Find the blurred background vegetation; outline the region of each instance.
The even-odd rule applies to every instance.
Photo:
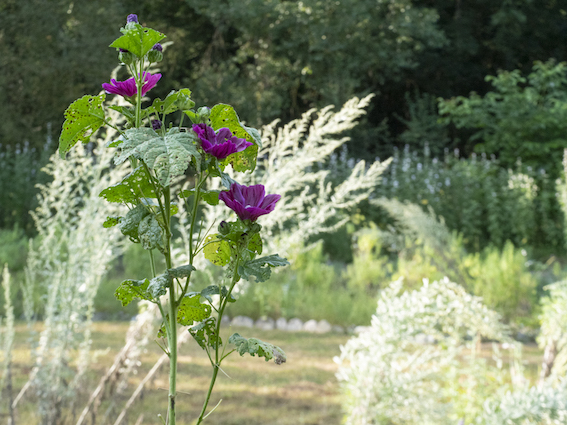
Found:
[[[567,140],[567,22],[567,6],[556,0],[487,1],[465,2],[449,0],[286,0],[173,0],[29,1],[0,0],[0,116],[0,263],[7,262],[14,277],[23,272],[27,240],[37,235],[28,211],[36,207],[36,184],[50,180],[40,169],[55,150],[65,108],[84,93],[96,94],[116,64],[116,51],[100,48],[111,43],[128,13],[137,13],[143,25],[154,27],[168,35],[165,58],[160,67],[163,77],[151,95],[164,96],[170,88],[190,87],[198,106],[223,102],[232,104],[246,123],[259,127],[279,118],[284,123],[297,118],[310,109],[343,104],[352,97],[375,93],[366,115],[348,134],[350,141],[324,167],[331,170],[331,177],[340,183],[358,160],[394,157],[375,196],[411,202],[444,225],[451,244],[445,263],[440,264],[440,247],[427,242],[427,235],[407,232],[385,206],[370,200],[352,209],[350,222],[335,233],[323,236],[320,247],[310,253],[298,253],[295,267],[275,277],[273,290],[284,291],[282,305],[270,305],[260,288],[250,292],[256,315],[327,316],[331,315],[301,310],[301,297],[294,298],[293,281],[316,298],[329,294],[328,288],[349,289],[352,299],[367,300],[366,312],[351,318],[346,307],[329,299],[329,309],[346,324],[364,324],[376,305],[372,295],[389,280],[403,275],[410,286],[429,273],[430,278],[449,275],[477,294],[483,294],[491,307],[500,306],[505,318],[534,316],[544,285],[561,276],[565,257],[565,221],[560,198],[564,186],[561,161]],[[116,263],[97,299],[98,309],[114,316],[110,289],[136,264],[145,267],[144,253],[130,251]],[[510,283],[496,272],[490,276],[482,271],[503,263],[530,276]],[[520,284],[523,298],[511,307],[503,292],[499,295],[482,291]]]

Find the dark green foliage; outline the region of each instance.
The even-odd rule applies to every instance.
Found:
[[[470,159],[458,159],[458,151],[453,155],[447,153],[442,161],[430,157],[427,148],[422,156],[406,147],[403,152],[396,152],[392,163],[385,174],[377,195],[407,201],[421,205],[424,209],[431,208],[443,218],[448,228],[462,233],[466,247],[474,252],[491,244],[502,248],[506,240],[510,240],[517,246],[533,247],[536,257],[563,252],[562,214],[555,195],[555,181],[546,173],[518,163],[513,170],[505,170],[497,160],[475,155]],[[377,216],[374,220],[385,220]]]
[[[457,128],[465,128],[475,130],[469,140],[476,142],[475,151],[497,155],[503,167],[513,167],[519,157],[529,166],[545,168],[552,176],[557,177],[563,155],[563,149],[567,147],[567,63],[557,63],[552,60],[546,63],[536,62],[531,73],[526,78],[522,77],[520,70],[501,72],[496,76],[489,76],[485,79],[492,84],[493,90],[483,96],[473,93],[468,97],[457,97],[439,102],[439,113],[446,116],[445,121],[453,123]]]

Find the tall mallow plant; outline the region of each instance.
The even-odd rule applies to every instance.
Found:
[[[235,172],[253,171],[261,141],[259,132],[242,124],[233,108],[226,104],[196,108],[189,89],[172,90],[163,100],[158,98],[143,107],[145,95],[159,82],[161,74],[150,74],[150,66],[162,60],[164,34],[140,25],[136,15],[129,15],[121,36],[109,46],[118,50],[119,60],[131,75],[129,79],[102,84],[105,93],[94,96],[87,95],[72,103],[65,113],[65,120],[59,142],[59,152],[62,157],[79,142],[87,143],[93,133],[105,126],[114,128],[121,136],[107,145],[116,149],[115,164],[130,163],[130,172],[120,182],[101,191],[100,195],[109,202],[125,204],[124,216],[109,216],[103,226],[107,228],[117,226],[131,242],[141,244],[149,253],[153,276],[137,276],[120,284],[115,294],[124,306],[138,298],[157,304],[163,321],[157,336],[159,344],[169,358],[169,387],[167,421],[169,425],[176,424],[177,343],[180,330],[185,328],[207,354],[212,368],[212,375],[208,391],[195,423],[200,425],[213,409],[207,413],[208,405],[222,361],[233,352],[272,359],[277,365],[286,362],[286,355],[280,348],[259,340],[234,334],[224,341],[220,335],[220,323],[228,304],[236,301],[232,291],[239,280],[264,281],[270,277],[271,268],[288,264],[287,260],[275,254],[261,257],[263,244],[261,233],[260,217],[273,211],[280,199],[279,195],[266,193],[263,185],[244,186],[237,183],[224,170],[230,165]],[[178,211],[180,203],[184,204],[190,215],[188,222],[188,264],[172,264],[172,218]],[[215,284],[195,291],[190,282],[197,255],[202,255],[212,263],[224,269],[223,279]],[[220,200],[237,214],[236,221],[220,221],[217,234],[212,234],[197,221],[201,204],[218,205]],[[108,119],[109,108],[124,116],[125,125],[120,129]],[[123,96],[129,106],[106,106],[106,95]],[[194,182],[192,189],[175,190],[176,184],[189,174]],[[227,191],[206,190],[205,182],[218,178]],[[154,254],[164,256],[165,270],[157,272]],[[181,127],[185,119],[192,121],[189,127]],[[179,126],[172,125],[175,118],[179,118]]]

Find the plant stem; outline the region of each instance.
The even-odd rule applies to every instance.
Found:
[[[175,405],[176,393],[177,361],[177,302],[175,294],[175,287],[173,279],[169,283],[169,326],[168,333],[169,355],[170,368],[169,381],[168,425],[175,425],[176,421]],[[164,217],[166,229],[166,248],[165,253],[166,269],[172,268],[171,253],[170,209],[171,207],[171,193],[168,185],[164,190]]]
[[[204,415],[210,399],[216,380],[222,359],[220,358],[219,353],[220,346],[217,339],[217,343],[215,347],[215,363],[213,366],[213,372],[208,392],[205,400],[198,420],[196,424],[197,425],[201,424],[205,417]],[[226,297],[222,298],[222,291],[218,290],[221,295],[221,301],[216,326],[216,337],[218,338],[220,334],[220,326],[224,310],[231,295],[233,289],[238,280],[238,276],[237,272],[241,253],[238,251],[236,258],[234,271],[232,281]]]

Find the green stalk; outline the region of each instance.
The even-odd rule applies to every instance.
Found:
[[[169,392],[168,415],[168,425],[175,425],[176,421],[176,412],[175,408],[176,396],[177,358],[177,304],[175,294],[175,287],[174,282],[172,279],[169,284],[169,325],[168,334],[170,373],[169,374]],[[166,267],[168,269],[172,268],[171,253],[170,249],[171,245],[170,217],[171,199],[171,195],[169,186],[164,189],[164,200],[165,212],[164,216],[166,228],[166,249],[165,253]]]
[[[205,417],[205,412],[211,397],[218,373],[222,360],[219,355],[220,346],[217,342],[215,349],[215,363],[213,366],[213,372],[208,392],[204,403],[198,420],[196,424],[197,425],[201,424]],[[240,251],[237,255],[232,281],[226,297],[222,298],[221,294],[221,303],[216,325],[216,332],[217,338],[220,334],[220,327],[223,314],[234,287],[237,282],[237,272],[240,259]],[[222,294],[222,291],[218,292]]]

